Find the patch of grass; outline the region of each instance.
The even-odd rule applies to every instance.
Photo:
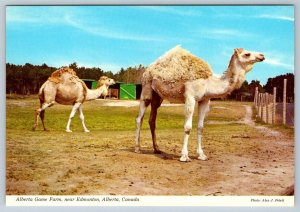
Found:
[[[135,130],[135,119],[138,113],[138,107],[106,107],[101,105],[102,101],[93,101],[84,103],[83,107],[86,125],[91,131],[100,130],[110,131]],[[38,100],[32,99],[25,99],[23,100],[7,100],[7,116],[6,125],[7,129],[22,130],[30,130],[34,123],[35,115],[34,111],[39,105]],[[235,121],[243,118],[245,111],[244,107],[240,103],[230,102],[212,102],[211,106],[211,110],[208,114],[206,120]],[[159,129],[182,128],[184,124],[184,106],[178,106],[176,107],[163,107],[159,108],[157,119],[157,128]],[[57,104],[52,107],[47,109],[45,113],[45,122],[47,129],[52,131],[54,130],[63,131],[66,127],[66,126],[72,106],[65,106]],[[82,127],[81,122],[77,113],[72,121],[71,130],[78,132],[82,132]],[[150,106],[145,115],[144,120],[143,129],[149,129],[148,122],[150,111]],[[197,122],[197,108],[195,108],[194,119],[194,126]],[[39,120],[40,126],[36,129],[39,131],[43,129]]]

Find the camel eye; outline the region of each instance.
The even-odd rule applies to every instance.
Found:
[[[248,57],[252,54],[249,53],[244,54],[245,57]]]

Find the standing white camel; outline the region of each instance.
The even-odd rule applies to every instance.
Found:
[[[156,141],[156,134],[155,132],[157,111],[164,99],[185,103],[184,141],[180,161],[190,161],[188,154],[188,141],[192,125],[192,120],[195,104],[198,104],[199,111],[197,131],[197,152],[199,155],[198,159],[202,160],[206,160],[207,158],[202,149],[201,144],[204,118],[209,109],[210,98],[216,98],[223,97],[229,94],[235,89],[240,88],[245,78],[245,74],[253,68],[254,63],[264,61],[264,55],[260,53],[247,51],[241,48],[235,49],[228,66],[222,77],[216,77],[213,73],[208,63],[193,55],[179,46],[174,47],[149,66],[143,75],[142,81],[143,85],[140,101],[140,107],[139,114],[136,119],[136,141],[135,151],[140,153],[140,132],[146,107],[151,103],[151,111],[149,121],[153,144],[154,153],[160,153]]]
[[[115,83],[115,81],[105,76],[100,77],[97,89],[93,90],[88,89],[84,82],[76,76],[76,73],[72,69],[68,68],[61,68],[53,73],[48,79],[41,87],[38,94],[40,101],[40,108],[36,109],[35,123],[32,129],[35,130],[38,125],[38,117],[40,117],[43,125],[44,130],[46,131],[44,120],[45,109],[52,106],[56,102],[60,104],[67,105],[73,105],[73,107],[67,124],[66,131],[68,132],[72,132],[70,128],[72,118],[74,117],[75,113],[79,110],[81,120],[83,128],[85,132],[89,132],[84,122],[84,117],[82,107],[83,102],[96,99],[105,92],[107,92],[109,86]]]

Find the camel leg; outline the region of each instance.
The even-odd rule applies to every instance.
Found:
[[[156,135],[155,131],[156,127],[156,121],[157,111],[161,104],[163,100],[156,92],[153,92],[152,96],[151,107],[151,111],[149,119],[149,123],[151,131],[152,138],[154,151],[155,154],[160,154],[161,152],[158,148],[156,141]]]
[[[72,132],[70,129],[71,121],[81,104],[82,103],[76,102],[78,103],[75,103],[70,114],[66,129],[66,132]]]
[[[48,131],[47,130],[44,123],[45,111],[46,110],[42,110],[40,113],[40,116],[41,120],[44,130],[44,131]]]
[[[82,108],[82,103],[79,107],[80,117],[84,131],[85,132],[90,132],[87,128],[84,121],[84,116]]]
[[[143,99],[140,100],[139,113],[136,119],[136,134],[135,147],[135,151],[136,153],[140,153],[140,132],[143,121],[144,116],[146,109],[149,105],[151,101],[150,99],[141,100]]]
[[[38,125],[38,122],[40,114],[39,109],[35,110],[35,123],[32,128],[32,131],[35,131]]]
[[[207,101],[203,101],[198,103],[198,117],[197,134],[197,152],[199,155],[198,159],[201,160],[206,160],[207,158],[207,157],[204,153],[202,149],[201,142],[202,144],[202,136],[204,124],[204,119],[206,114],[209,110],[209,105],[210,101],[208,99]]]
[[[45,109],[53,105],[55,103],[53,102],[49,103],[43,103],[40,108],[35,111],[35,123],[33,127],[32,128],[33,132],[35,130],[38,125],[38,120],[39,116],[41,118],[44,129],[46,132],[46,129],[44,123],[44,113]]]
[[[188,141],[191,129],[192,129],[192,121],[194,110],[195,105],[195,101],[194,97],[186,97],[185,104],[185,115],[184,134],[184,142],[182,151],[182,155],[180,159],[180,161],[184,162],[188,162],[192,160],[188,157]]]

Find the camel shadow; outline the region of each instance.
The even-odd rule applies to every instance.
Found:
[[[161,151],[159,153],[155,153],[154,150],[146,149],[145,150],[141,150],[141,153],[138,154],[151,155],[153,155],[157,157],[158,158],[165,160],[179,160],[179,159],[178,155],[177,155],[163,151],[159,150]]]
[[[154,153],[154,150],[150,149],[142,149],[141,148],[140,153],[136,153],[134,149],[135,148],[126,148],[128,149],[124,149],[124,151],[130,152],[137,155],[153,155],[160,159],[164,160],[168,160],[179,161],[180,157],[180,155],[167,152],[160,150],[160,153]],[[197,158],[192,156],[191,159],[195,159]]]

